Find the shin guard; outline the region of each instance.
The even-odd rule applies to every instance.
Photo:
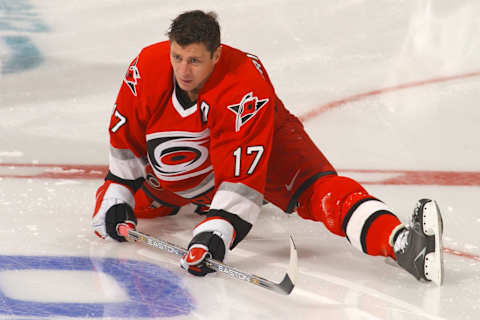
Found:
[[[382,202],[369,194],[359,183],[349,178],[340,176],[329,176],[318,180],[299,198],[298,214],[303,218],[323,222],[329,231],[335,234],[346,237],[353,246],[365,253],[372,255],[393,256],[393,250],[389,242],[389,238],[393,229],[401,223],[388,207]]]

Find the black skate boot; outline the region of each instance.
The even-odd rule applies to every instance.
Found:
[[[419,280],[432,281],[438,285],[443,284],[444,276],[442,244],[443,223],[439,208],[435,201],[428,199],[422,199],[418,201],[412,217],[411,225],[397,232],[394,242],[394,251],[399,265]]]

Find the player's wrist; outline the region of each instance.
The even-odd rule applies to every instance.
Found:
[[[213,233],[217,236],[223,241],[225,248],[230,248],[232,244],[235,239],[235,234],[236,236],[235,230],[232,224],[227,220],[220,217],[209,217],[196,226],[193,232],[193,239],[197,236],[202,233],[209,232]]]
[[[137,224],[137,219],[134,213],[132,208],[129,204],[125,203],[119,203],[109,208],[106,213],[105,217],[105,221],[106,231],[109,236],[114,239],[120,242],[126,241],[126,239],[118,234],[118,226],[122,224],[126,224],[132,228],[135,228]]]

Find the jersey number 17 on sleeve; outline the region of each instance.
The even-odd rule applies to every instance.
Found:
[[[257,166],[264,152],[264,147],[262,146],[249,146],[246,148],[246,152],[247,156],[253,155],[251,154],[255,152],[255,156],[247,172],[249,175],[253,173]],[[242,154],[242,148],[238,147],[233,153],[235,160],[235,175],[236,177],[240,176],[241,172]]]
[[[118,122],[111,128],[111,132],[115,133],[115,132],[119,130],[119,128],[127,122],[127,118],[121,114],[118,110],[116,110],[114,111],[114,115],[117,119],[118,117]]]

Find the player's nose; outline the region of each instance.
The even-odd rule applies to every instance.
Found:
[[[181,62],[180,62],[177,69],[177,73],[182,76],[185,76],[189,74],[189,72],[190,72],[188,63],[184,61],[183,61]]]

